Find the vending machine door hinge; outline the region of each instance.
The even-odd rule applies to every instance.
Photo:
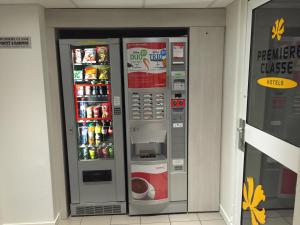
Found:
[[[245,120],[240,118],[239,121],[239,127],[237,128],[238,132],[238,146],[240,150],[244,151],[245,149]]]

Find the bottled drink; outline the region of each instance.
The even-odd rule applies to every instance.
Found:
[[[98,86],[92,86],[92,95],[97,95],[98,93]]]
[[[102,134],[104,140],[107,134],[107,130],[106,125],[104,121],[102,121],[102,130],[101,132]]]
[[[95,148],[91,148],[90,147],[89,152],[90,159],[95,159]]]
[[[88,126],[88,142],[91,147],[95,142],[95,138],[94,135],[95,131],[95,127],[93,123],[90,123]]]
[[[87,139],[88,129],[85,123],[84,123],[82,127],[81,128],[81,135],[80,137],[81,141],[81,145],[84,146],[87,144]]]
[[[101,129],[102,129],[99,123],[100,122],[96,122],[95,131],[95,142],[96,146],[99,146],[101,142],[101,136],[100,138],[101,134]]]
[[[112,121],[109,122],[108,134],[111,136],[113,134]]]
[[[99,94],[102,95],[103,95],[103,86],[99,86]]]
[[[85,95],[91,95],[91,86],[85,86]]]
[[[102,154],[103,158],[107,158],[108,156],[108,148],[103,142],[102,149]]]
[[[84,100],[84,98],[81,98],[81,100],[79,104],[80,112],[79,110],[80,118],[86,118],[86,112],[87,104]]]
[[[83,159],[86,160],[90,159],[89,158],[89,154],[87,146],[86,148],[85,146],[82,150]]]

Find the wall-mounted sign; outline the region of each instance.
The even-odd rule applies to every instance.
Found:
[[[0,37],[0,48],[31,48],[31,37]]]

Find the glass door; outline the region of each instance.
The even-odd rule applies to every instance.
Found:
[[[244,83],[248,84],[244,91],[245,95],[245,111],[244,116],[246,121],[245,132],[245,142],[243,184],[240,190],[242,196],[240,225],[258,225],[262,224],[275,225],[296,225],[300,211],[295,204],[300,195],[296,193],[297,185],[297,175],[299,171],[300,147],[300,2],[296,0],[289,0],[285,1],[279,0],[251,0],[248,5],[248,45],[246,61],[249,65],[246,70],[247,78]]]
[[[109,53],[109,45],[89,46],[71,46],[72,53],[74,84],[75,118],[76,117],[77,126],[78,160],[83,161],[101,159],[110,159],[114,158],[113,145],[112,106],[111,99],[111,79]]]

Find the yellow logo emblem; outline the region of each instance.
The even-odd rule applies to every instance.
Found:
[[[242,205],[243,209],[243,210],[247,210],[249,208],[251,215],[251,217],[252,225],[256,225],[265,224],[266,222],[266,218],[265,211],[264,207],[262,210],[257,209],[258,206],[261,202],[266,200],[266,197],[263,190],[262,185],[258,185],[255,190],[255,193],[254,190],[254,181],[253,177],[247,177],[248,188],[248,192],[247,189],[246,185],[244,182],[243,191],[243,196],[244,200]]]
[[[272,39],[278,38],[277,39],[278,41],[281,40],[282,35],[283,35],[285,30],[284,23],[285,22],[283,18],[279,19],[281,20],[277,19],[275,22],[275,24],[272,28]]]

